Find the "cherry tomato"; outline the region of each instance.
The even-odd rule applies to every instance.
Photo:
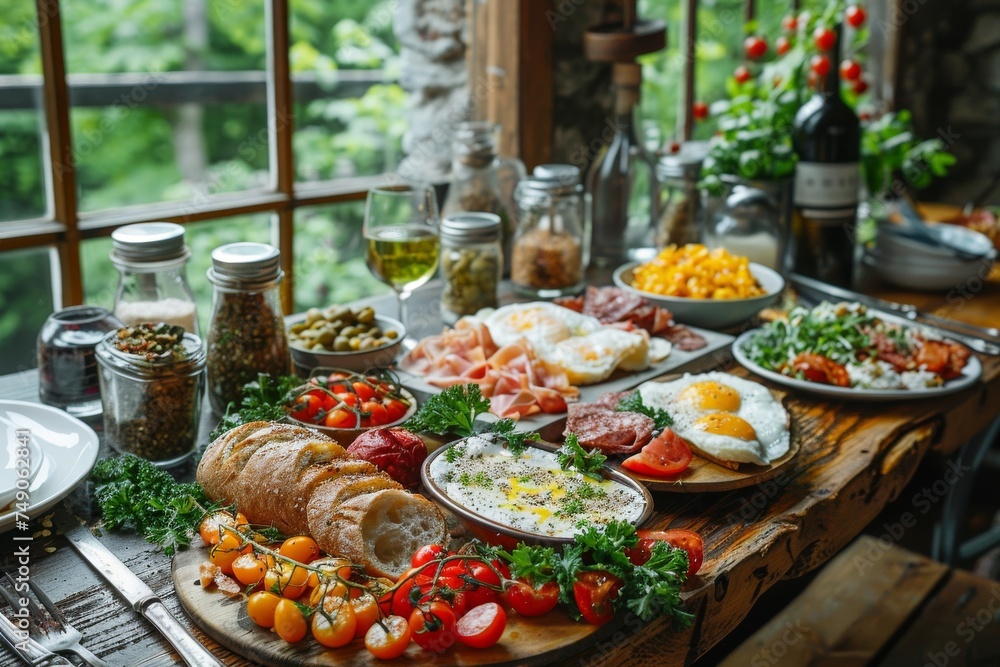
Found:
[[[251,620],[258,625],[265,628],[270,628],[274,627],[275,619],[275,611],[278,603],[282,601],[281,597],[273,593],[265,591],[258,591],[250,595],[247,602],[247,613]]]
[[[315,560],[310,563],[311,567],[319,569],[322,573],[326,574],[331,578],[336,575],[345,580],[350,580],[353,572],[350,560],[342,557],[332,556],[326,556],[326,557]],[[315,572],[310,572],[309,581],[309,585],[314,587],[319,584],[319,578]]]
[[[441,571],[442,576],[457,578],[470,573],[469,567],[467,561],[463,560],[456,560],[445,564]]]
[[[809,381],[837,386],[846,387],[850,385],[850,377],[844,366],[820,354],[803,352],[796,356],[792,362],[792,367]]]
[[[670,428],[665,428],[659,436],[643,447],[640,452],[624,460],[621,465],[626,469],[639,474],[661,477],[675,475],[686,470],[692,459],[691,449],[685,441],[674,433]]]
[[[498,602],[502,599],[500,593],[492,589],[485,586],[474,586],[463,592],[464,598],[469,609],[491,602]]]
[[[366,383],[361,381],[355,381],[352,385],[355,392],[361,401],[369,401],[375,398],[375,389]]]
[[[743,44],[746,57],[752,60],[758,59],[764,56],[767,51],[767,43],[762,37],[754,35],[746,38]]]
[[[387,414],[387,419],[386,423],[393,423],[401,419],[406,413],[408,409],[408,406],[400,400],[392,398],[384,398],[384,404]]]
[[[370,595],[365,595],[349,601],[354,613],[356,621],[355,638],[364,637],[368,631],[378,620],[380,616],[380,611],[379,606],[375,598]]]
[[[830,63],[830,58],[825,55],[817,54],[812,57],[810,61],[810,69],[818,75],[816,76],[825,76],[829,73],[831,64]]]
[[[555,581],[547,582],[536,588],[525,580],[517,580],[504,591],[504,599],[511,607],[521,615],[531,617],[544,615],[552,610],[558,604],[559,588]]]
[[[787,37],[781,36],[776,39],[775,44],[775,48],[778,55],[784,55],[790,50],[791,46],[791,42]]]
[[[821,26],[816,28],[813,34],[815,45],[821,51],[828,51],[834,46],[835,40],[835,35],[833,31],[826,27]]]
[[[416,568],[420,567],[431,561],[443,556],[445,551],[441,545],[435,544],[430,544],[419,548],[411,558],[411,567]]]
[[[387,660],[395,659],[404,653],[411,640],[411,632],[407,620],[399,616],[392,615],[385,618],[379,623],[372,625],[365,634],[365,646],[376,658]]]
[[[342,408],[339,408],[329,412],[324,420],[324,425],[331,428],[355,428],[358,424],[358,420],[356,415]]]
[[[336,395],[337,399],[345,405],[349,407],[356,407],[360,404],[360,400],[356,394],[348,392],[340,393]]]
[[[693,115],[695,119],[700,120],[704,120],[708,118],[709,114],[709,108],[706,102],[694,102],[692,109]]]
[[[313,613],[311,621],[311,629],[313,637],[324,646],[334,648],[343,646],[354,640],[357,623],[354,609],[350,603],[343,598],[331,597],[326,599],[322,606]]]
[[[252,554],[240,554],[231,565],[235,578],[243,584],[248,586],[255,585],[263,579],[266,573],[267,567],[264,561]]]
[[[639,543],[628,551],[628,556],[633,564],[642,565],[649,560],[653,546],[656,542],[663,541],[674,547],[684,549],[687,553],[689,566],[687,576],[692,576],[700,569],[704,558],[704,548],[702,539],[698,533],[683,529],[673,529],[664,531],[644,530],[638,530]]]
[[[797,29],[798,25],[798,18],[794,15],[785,15],[782,20],[782,28],[789,32],[793,32]]]
[[[274,628],[276,633],[288,643],[296,643],[305,637],[308,629],[306,620],[302,612],[294,601],[287,599],[282,599],[277,604],[274,615]]]
[[[328,597],[336,597],[346,599],[350,596],[346,585],[338,581],[324,582],[314,586],[310,594],[309,603],[310,607],[317,607]]]
[[[855,81],[859,79],[861,72],[861,66],[856,62],[847,58],[840,65],[840,74],[843,79],[850,81]]]
[[[322,401],[311,392],[296,397],[292,407],[291,417],[300,421],[312,422],[322,407]]]
[[[308,586],[309,571],[303,568],[283,564],[267,570],[264,579],[265,590],[277,593],[288,599],[296,599],[302,596]]]
[[[574,598],[578,609],[584,620],[594,625],[603,625],[612,619],[614,615],[613,601],[617,598],[618,593],[623,584],[621,579],[603,570],[581,571],[573,585]]]
[[[278,551],[279,554],[303,564],[308,564],[317,559],[321,553],[318,545],[312,537],[304,535],[290,537],[284,541]]]
[[[366,426],[365,421],[370,422],[366,425],[375,426],[385,425],[388,421],[386,408],[380,403],[376,401],[370,400],[362,403],[361,407],[362,413],[367,414],[367,417],[362,416],[362,426]]]
[[[350,384],[341,382],[337,383],[334,383],[335,378],[331,375],[330,383],[328,387],[331,392],[337,396],[341,396],[345,394],[353,394],[352,388]]]
[[[456,617],[454,612],[448,604],[442,601],[434,600],[427,604],[425,608],[419,607],[415,608],[409,618],[409,626],[412,640],[425,650],[436,653],[445,651],[455,644],[456,636]]]
[[[209,556],[210,561],[221,569],[222,573],[231,576],[234,574],[232,565],[237,558],[241,555],[242,547],[242,543],[238,537],[230,533],[226,533],[220,541],[210,549]]]
[[[210,513],[204,518],[199,526],[199,533],[204,542],[208,545],[215,545],[219,543],[226,532],[222,527],[238,528],[248,524],[246,517],[241,513],[237,513],[235,517],[228,511],[221,510]]]
[[[392,598],[391,609],[393,614],[408,618],[414,607],[419,601],[425,591],[418,584],[416,580],[416,576],[410,576],[404,575],[403,583],[397,588]],[[423,585],[429,587],[429,582]]]
[[[865,23],[867,16],[866,11],[861,7],[857,5],[849,5],[845,12],[845,19],[849,25],[855,28],[859,28]]]
[[[746,82],[750,80],[751,74],[748,68],[742,65],[736,68],[733,75],[736,82],[741,84]]]
[[[858,80],[853,83],[852,89],[854,93],[860,95],[867,91],[869,86],[867,82],[863,79],[859,78]]]
[[[473,607],[457,622],[456,629],[458,640],[465,645],[475,648],[487,648],[496,644],[502,635],[506,626],[507,621],[506,614],[501,606],[493,602]]]

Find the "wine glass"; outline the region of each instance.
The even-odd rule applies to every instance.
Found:
[[[436,271],[439,257],[438,212],[434,191],[429,185],[393,185],[373,188],[368,192],[362,233],[366,242],[366,259],[368,267],[377,278],[391,287],[397,294],[399,319],[407,328],[406,303],[413,290],[429,281]]]

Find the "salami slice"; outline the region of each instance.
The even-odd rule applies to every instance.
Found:
[[[618,412],[611,408],[595,403],[590,404],[569,404],[568,411],[566,433],[574,433],[583,447],[587,449],[598,449],[607,454],[633,453],[639,450],[651,440],[654,425],[653,420],[644,415],[630,412]]]

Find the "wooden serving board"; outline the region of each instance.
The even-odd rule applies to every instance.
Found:
[[[230,599],[218,591],[206,591],[199,584],[199,565],[207,559],[206,549],[193,548],[174,555],[172,566],[174,587],[179,601],[194,623],[219,644],[257,664],[273,667],[369,667],[390,664],[374,658],[364,647],[362,638],[342,648],[327,650],[309,637],[294,645],[287,643],[271,631],[258,626],[247,616],[245,598]],[[449,665],[499,666],[503,665],[548,664],[577,655],[606,632],[608,625],[601,629],[581,622],[573,622],[565,612],[557,610],[542,617],[530,619],[509,612],[507,627],[499,643],[488,649],[479,650],[457,645],[440,655],[427,653],[413,643],[395,664],[442,667]]]

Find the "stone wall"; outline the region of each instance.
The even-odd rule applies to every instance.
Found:
[[[886,18],[899,32],[900,45],[895,106],[912,110],[918,135],[925,138],[937,136],[951,143],[950,150],[958,159],[948,178],[937,181],[926,190],[919,193],[919,198],[962,204],[988,190],[1000,174],[1000,0],[899,0],[895,11]],[[986,195],[985,204],[1000,205],[999,185]],[[886,28],[876,23],[872,30]]]

